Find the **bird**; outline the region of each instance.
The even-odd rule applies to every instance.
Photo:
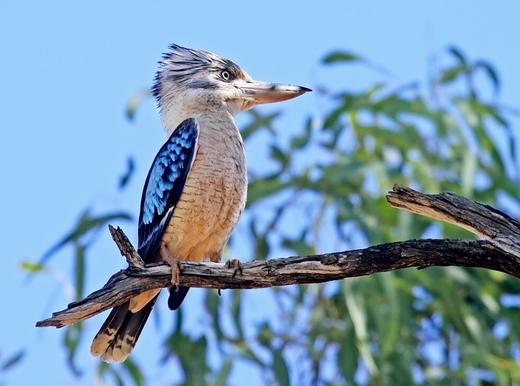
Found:
[[[158,152],[148,173],[142,193],[138,226],[138,253],[146,263],[165,261],[172,267],[172,285],[169,289],[168,307],[173,310],[178,309],[190,288],[179,286],[178,260],[218,262],[232,231],[245,207],[247,192],[247,171],[243,140],[234,120],[234,116],[257,105],[283,101],[299,96],[311,90],[306,87],[257,81],[237,64],[214,53],[172,44],[159,62],[152,90],[168,138]],[[91,353],[107,362],[123,362],[131,353],[157,299],[160,289],[152,289],[144,292],[113,308],[91,344]]]

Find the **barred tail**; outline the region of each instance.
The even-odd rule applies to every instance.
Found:
[[[133,349],[148,318],[157,298],[157,296],[135,314],[128,310],[129,302],[113,308],[111,312],[92,342],[91,349],[91,353],[95,356],[100,356],[105,362],[124,362]]]

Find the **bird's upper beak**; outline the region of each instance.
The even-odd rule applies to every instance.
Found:
[[[240,81],[236,86],[241,89],[243,94],[246,99],[252,99],[255,104],[261,104],[278,102],[294,98],[312,90],[306,87],[284,84],[271,83],[251,80],[252,81]]]

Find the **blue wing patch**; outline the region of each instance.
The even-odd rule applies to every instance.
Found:
[[[190,118],[183,121],[174,131],[155,157],[145,183],[141,200],[141,207],[139,219],[138,235],[139,241],[138,252],[145,261],[153,261],[159,250],[161,238],[177,203],[180,197],[195,154],[199,130],[197,120]]]

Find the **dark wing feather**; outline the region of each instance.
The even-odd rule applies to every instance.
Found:
[[[159,151],[153,162],[145,182],[142,195],[138,232],[138,252],[145,261],[154,261],[159,251],[161,239],[184,187],[185,182],[195,156],[199,131],[198,123],[195,119],[190,118],[183,121],[173,132],[169,138]]]

